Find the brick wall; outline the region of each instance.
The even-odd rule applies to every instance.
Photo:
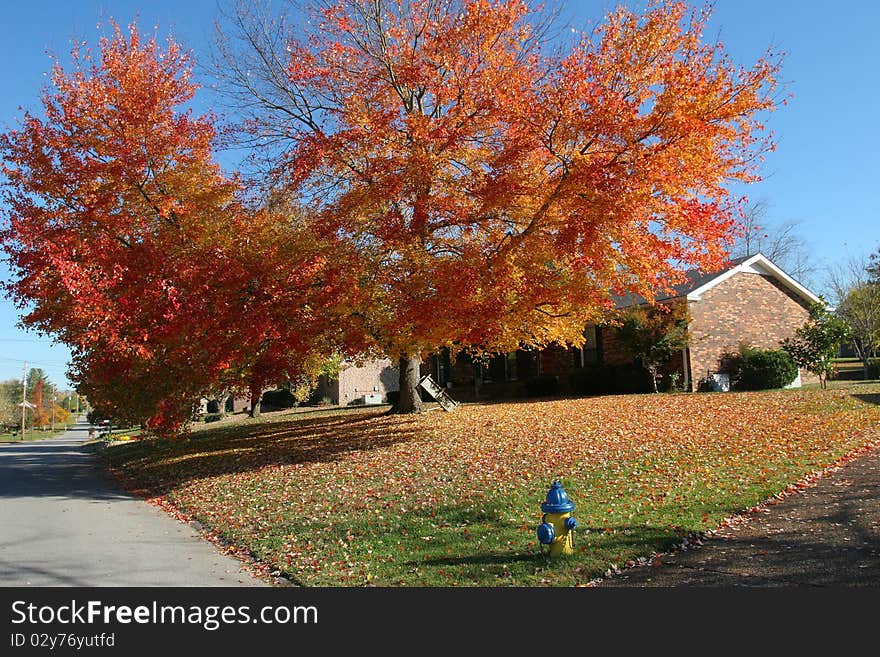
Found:
[[[612,366],[628,366],[634,364],[634,357],[630,351],[625,347],[618,337],[615,327],[607,326],[600,327],[602,344],[601,351],[601,363]]]
[[[368,361],[361,366],[351,364],[340,372],[338,383],[337,399],[332,400],[340,405],[346,405],[363,402],[364,395],[370,393],[378,393],[382,395],[383,401],[387,401],[387,392],[399,390],[399,372],[397,366],[390,360],[386,358],[378,360]]]
[[[541,373],[543,374],[559,376],[561,382],[565,381],[574,369],[574,354],[572,348],[555,345],[551,345],[540,351]]]
[[[606,365],[614,367],[627,367],[635,365],[639,362],[620,339],[615,326],[603,326],[601,330],[601,362]],[[679,377],[679,385],[684,385],[685,379],[683,354],[679,351],[672,355],[668,362],[660,365],[659,369],[660,381],[660,386],[667,385],[669,374],[677,373]],[[683,302],[674,299],[670,304],[677,304]]]
[[[773,278],[754,273],[739,272],[703,294],[700,301],[690,302],[690,365],[694,384],[706,375],[723,369],[722,357],[725,352],[737,353],[740,343],[763,349],[777,349],[784,338],[791,336],[809,318],[807,305],[776,282]],[[802,370],[801,375],[803,383],[816,381],[814,376]]]

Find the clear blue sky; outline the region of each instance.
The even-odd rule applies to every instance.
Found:
[[[709,39],[718,34],[736,63],[750,64],[771,45],[786,52],[782,76],[792,97],[788,105],[772,114],[767,121],[779,144],[776,152],[769,155],[763,171],[766,180],[745,190],[751,199],[767,201],[770,221],[797,220],[820,269],[852,255],[868,253],[879,245],[878,212],[880,205],[880,133],[876,126],[880,111],[880,51],[876,46],[876,30],[880,20],[880,4],[871,0],[717,0]],[[98,23],[111,18],[124,25],[136,18],[142,30],[158,26],[161,35],[170,32],[199,55],[207,49],[217,11],[217,0],[3,0],[0,27],[3,92],[0,96],[0,131],[15,126],[22,108],[35,109],[50,63],[46,50],[65,56],[73,35],[95,43]],[[46,370],[55,384],[65,387],[66,348],[16,328],[17,311],[9,301],[0,301],[0,380],[20,377],[23,361]],[[601,0],[571,0],[562,3],[575,26],[596,22],[617,3]],[[196,103],[206,107],[212,100],[205,94]],[[623,3],[641,7],[645,1]]]

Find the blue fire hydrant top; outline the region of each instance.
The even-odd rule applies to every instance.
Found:
[[[541,510],[545,513],[566,513],[575,510],[575,505],[569,498],[560,481],[555,480],[548,491],[545,502],[541,503]]]

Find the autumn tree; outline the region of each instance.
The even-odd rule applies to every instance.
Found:
[[[223,266],[222,247],[234,213],[234,185],[223,177],[210,157],[214,132],[211,117],[193,117],[184,107],[194,94],[189,55],[171,40],[163,49],[156,38],[142,39],[134,25],[126,32],[113,25],[113,35],[102,39],[97,60],[80,44],[72,52],[73,72],[57,64],[42,99],[43,116],[25,114],[21,127],[0,137],[8,211],[1,239],[17,277],[7,290],[27,312],[22,321],[69,344],[74,356],[74,377],[97,402],[105,397],[112,407],[135,395],[149,401],[137,407],[138,412],[178,405],[169,424],[180,423],[184,410],[181,400],[194,394],[218,365],[210,350],[202,350],[212,277]]]
[[[42,428],[49,423],[49,415],[45,407],[44,390],[44,383],[42,379],[38,379],[35,384],[28,400],[33,406],[32,415],[32,422],[35,427]]]
[[[670,307],[653,308],[643,305],[633,306],[623,311],[616,333],[627,350],[643,365],[650,375],[655,393],[658,392],[658,381],[660,377],[660,368],[669,362],[672,357],[687,347],[689,343],[688,325],[689,317],[686,304],[677,304]]]
[[[723,261],[740,206],[728,189],[732,181],[755,181],[761,153],[771,147],[760,122],[762,111],[773,109],[778,60],[772,53],[746,69],[732,64],[720,43],[702,43],[709,10],[690,11],[682,2],[652,2],[642,15],[621,7],[590,33],[581,34],[558,55],[543,45],[544,14],[524,0],[408,0],[344,0],[309,3],[308,20],[287,19],[239,2],[218,46],[226,92],[237,102],[248,144],[263,154],[268,187],[283,188],[313,216],[317,234],[341,236],[356,251],[360,299],[347,321],[361,326],[378,351],[399,362],[401,382],[399,413],[421,408],[416,386],[422,356],[440,348],[500,351],[558,343],[581,344],[584,324],[603,318],[613,293],[638,292],[647,298],[679,281],[689,266],[716,267]]]
[[[51,411],[54,415],[54,421],[61,424],[65,425],[69,423],[71,416],[68,410],[59,404],[54,403]]]
[[[819,377],[821,387],[825,389],[827,379],[833,371],[834,361],[841,343],[851,337],[851,330],[847,323],[831,311],[824,302],[811,304],[808,321],[795,331],[795,335],[782,341],[781,346],[791,357],[798,366],[806,369]]]
[[[333,237],[322,238],[302,223],[257,203],[248,204],[236,181],[224,176],[212,158],[216,137],[213,116],[195,116],[186,108],[196,92],[190,55],[170,38],[163,48],[156,38],[143,38],[134,25],[126,31],[114,25],[111,35],[101,40],[99,58],[80,45],[74,51],[72,72],[57,64],[43,98],[43,116],[25,114],[20,127],[0,137],[7,208],[1,242],[15,274],[6,291],[27,311],[22,322],[69,344],[73,355],[72,378],[98,409],[117,420],[148,423],[156,432],[175,433],[188,420],[200,396],[234,378],[252,388],[306,363],[307,345],[324,343],[310,335],[315,326],[328,326],[334,291],[352,285],[331,270]]]

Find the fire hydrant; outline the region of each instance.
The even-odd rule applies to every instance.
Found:
[[[549,546],[550,557],[562,554],[573,554],[573,531],[578,525],[578,521],[570,514],[575,508],[575,504],[570,500],[560,481],[555,480],[548,491],[545,502],[541,503],[541,509],[544,513],[541,524],[537,527],[537,536],[540,543]]]

